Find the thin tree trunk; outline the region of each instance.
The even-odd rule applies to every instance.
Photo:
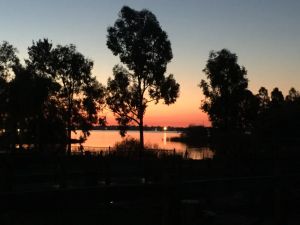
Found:
[[[143,93],[141,87],[141,82],[139,79],[139,111],[138,115],[139,119],[140,124],[139,122],[140,139],[140,154],[144,149],[144,135],[143,130],[144,132],[143,121],[144,114],[143,103]]]
[[[67,154],[70,155],[71,155],[71,106],[72,108],[71,104],[71,100],[69,99],[68,101],[69,105],[68,110],[68,114],[67,129]]]
[[[70,123],[68,123],[67,134],[68,143],[67,144],[67,154],[70,155],[71,153],[71,130]]]
[[[140,136],[140,150],[143,151],[144,149],[144,132],[143,134],[144,129],[143,124],[143,117],[141,117],[140,120],[139,128]]]

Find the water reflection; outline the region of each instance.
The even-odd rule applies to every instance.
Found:
[[[165,147],[167,144],[167,133],[165,131],[163,134],[163,141]]]
[[[174,150],[179,153],[181,153],[188,156],[188,158],[197,159],[213,158],[213,152],[208,148],[189,148],[186,144],[178,142],[171,142],[170,139],[172,137],[176,137],[180,136],[180,133],[172,131],[162,131],[164,132],[156,131],[145,131],[144,134],[145,141],[145,145],[151,148],[156,148],[170,150]],[[107,131],[100,130],[96,131],[90,131],[91,134],[83,145],[83,147],[104,147],[108,149],[108,147],[112,147],[118,142],[125,140],[120,135],[118,131]],[[128,137],[139,139],[139,131],[128,131],[128,132],[125,138]],[[78,134],[72,136],[77,139],[79,135],[79,131]]]

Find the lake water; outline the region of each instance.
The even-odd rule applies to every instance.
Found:
[[[168,150],[175,150],[176,152],[185,153],[187,150],[189,158],[195,159],[212,158],[214,153],[208,148],[189,148],[186,144],[178,142],[171,142],[170,139],[172,137],[176,137],[180,136],[180,132],[168,131],[144,131],[144,139],[145,145],[150,147]],[[125,139],[121,137],[118,131],[95,130],[90,132],[91,134],[83,145],[85,147],[112,147],[118,142],[120,142]],[[139,139],[139,131],[128,131],[126,137],[130,137],[132,138]],[[78,133],[77,135],[73,135],[74,138],[78,137]]]

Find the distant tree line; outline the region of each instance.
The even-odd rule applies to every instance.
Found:
[[[145,125],[144,127],[144,131],[164,131],[168,132],[169,131],[174,131],[181,132],[186,130],[186,128],[184,127],[178,127],[170,126],[166,127],[166,130],[164,126],[151,126]],[[93,130],[118,130],[120,129],[119,125],[111,125],[107,124],[106,126],[95,126],[94,125]],[[139,131],[139,126],[130,125],[127,127],[127,131]]]

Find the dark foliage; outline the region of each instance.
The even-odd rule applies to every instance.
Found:
[[[212,51],[209,56],[206,66],[203,71],[206,75],[208,81],[202,80],[199,85],[202,90],[205,97],[201,105],[201,109],[208,114],[213,126],[224,131],[234,131],[239,130],[244,131],[252,128],[252,123],[255,116],[255,108],[257,107],[257,103],[252,93],[247,89],[248,85],[248,79],[246,78],[247,72],[245,68],[240,66],[237,62],[237,56],[226,49],[216,52]]]
[[[67,144],[70,152],[71,136],[71,131],[82,130],[83,134],[83,139],[89,134],[89,130],[95,124],[99,124],[103,125],[104,119],[98,115],[104,104],[104,97],[105,93],[104,88],[91,73],[93,62],[85,57],[77,51],[75,45],[70,45],[62,46],[58,45],[54,48],[51,42],[46,39],[33,42],[33,45],[27,49],[29,58],[25,60],[25,66],[21,65],[16,54],[17,50],[5,41],[0,47],[0,97],[1,101],[0,106],[1,121],[0,125],[2,142],[14,148],[16,144],[29,146],[33,145],[35,148],[42,149],[58,144],[62,145]]]
[[[271,98],[267,95],[268,91],[265,89],[264,99],[268,100],[260,107],[259,117],[257,123],[257,132],[259,136],[267,138],[273,140],[274,142],[283,141],[289,141],[290,143],[300,140],[300,133],[299,131],[300,121],[299,117],[300,113],[300,97],[299,92],[294,89],[296,88],[291,88],[288,95],[284,98],[283,94],[278,88],[274,88],[271,94]],[[259,99],[262,101],[262,98]]]
[[[149,103],[153,101],[157,104],[161,99],[166,104],[171,104],[175,102],[179,92],[179,85],[175,80],[172,74],[167,76],[165,74],[167,67],[167,63],[171,61],[172,55],[171,44],[165,31],[162,30],[154,14],[147,10],[137,11],[126,6],[124,6],[119,13],[119,17],[113,26],[108,28],[107,45],[114,55],[119,56],[120,60],[127,68],[119,65],[115,66],[113,70],[113,78],[108,79],[108,92],[107,103],[115,115],[121,130],[121,135],[125,134],[127,126],[132,122],[137,124],[140,128],[140,138],[141,148],[144,148],[143,131],[144,124],[143,120],[146,109]]]

